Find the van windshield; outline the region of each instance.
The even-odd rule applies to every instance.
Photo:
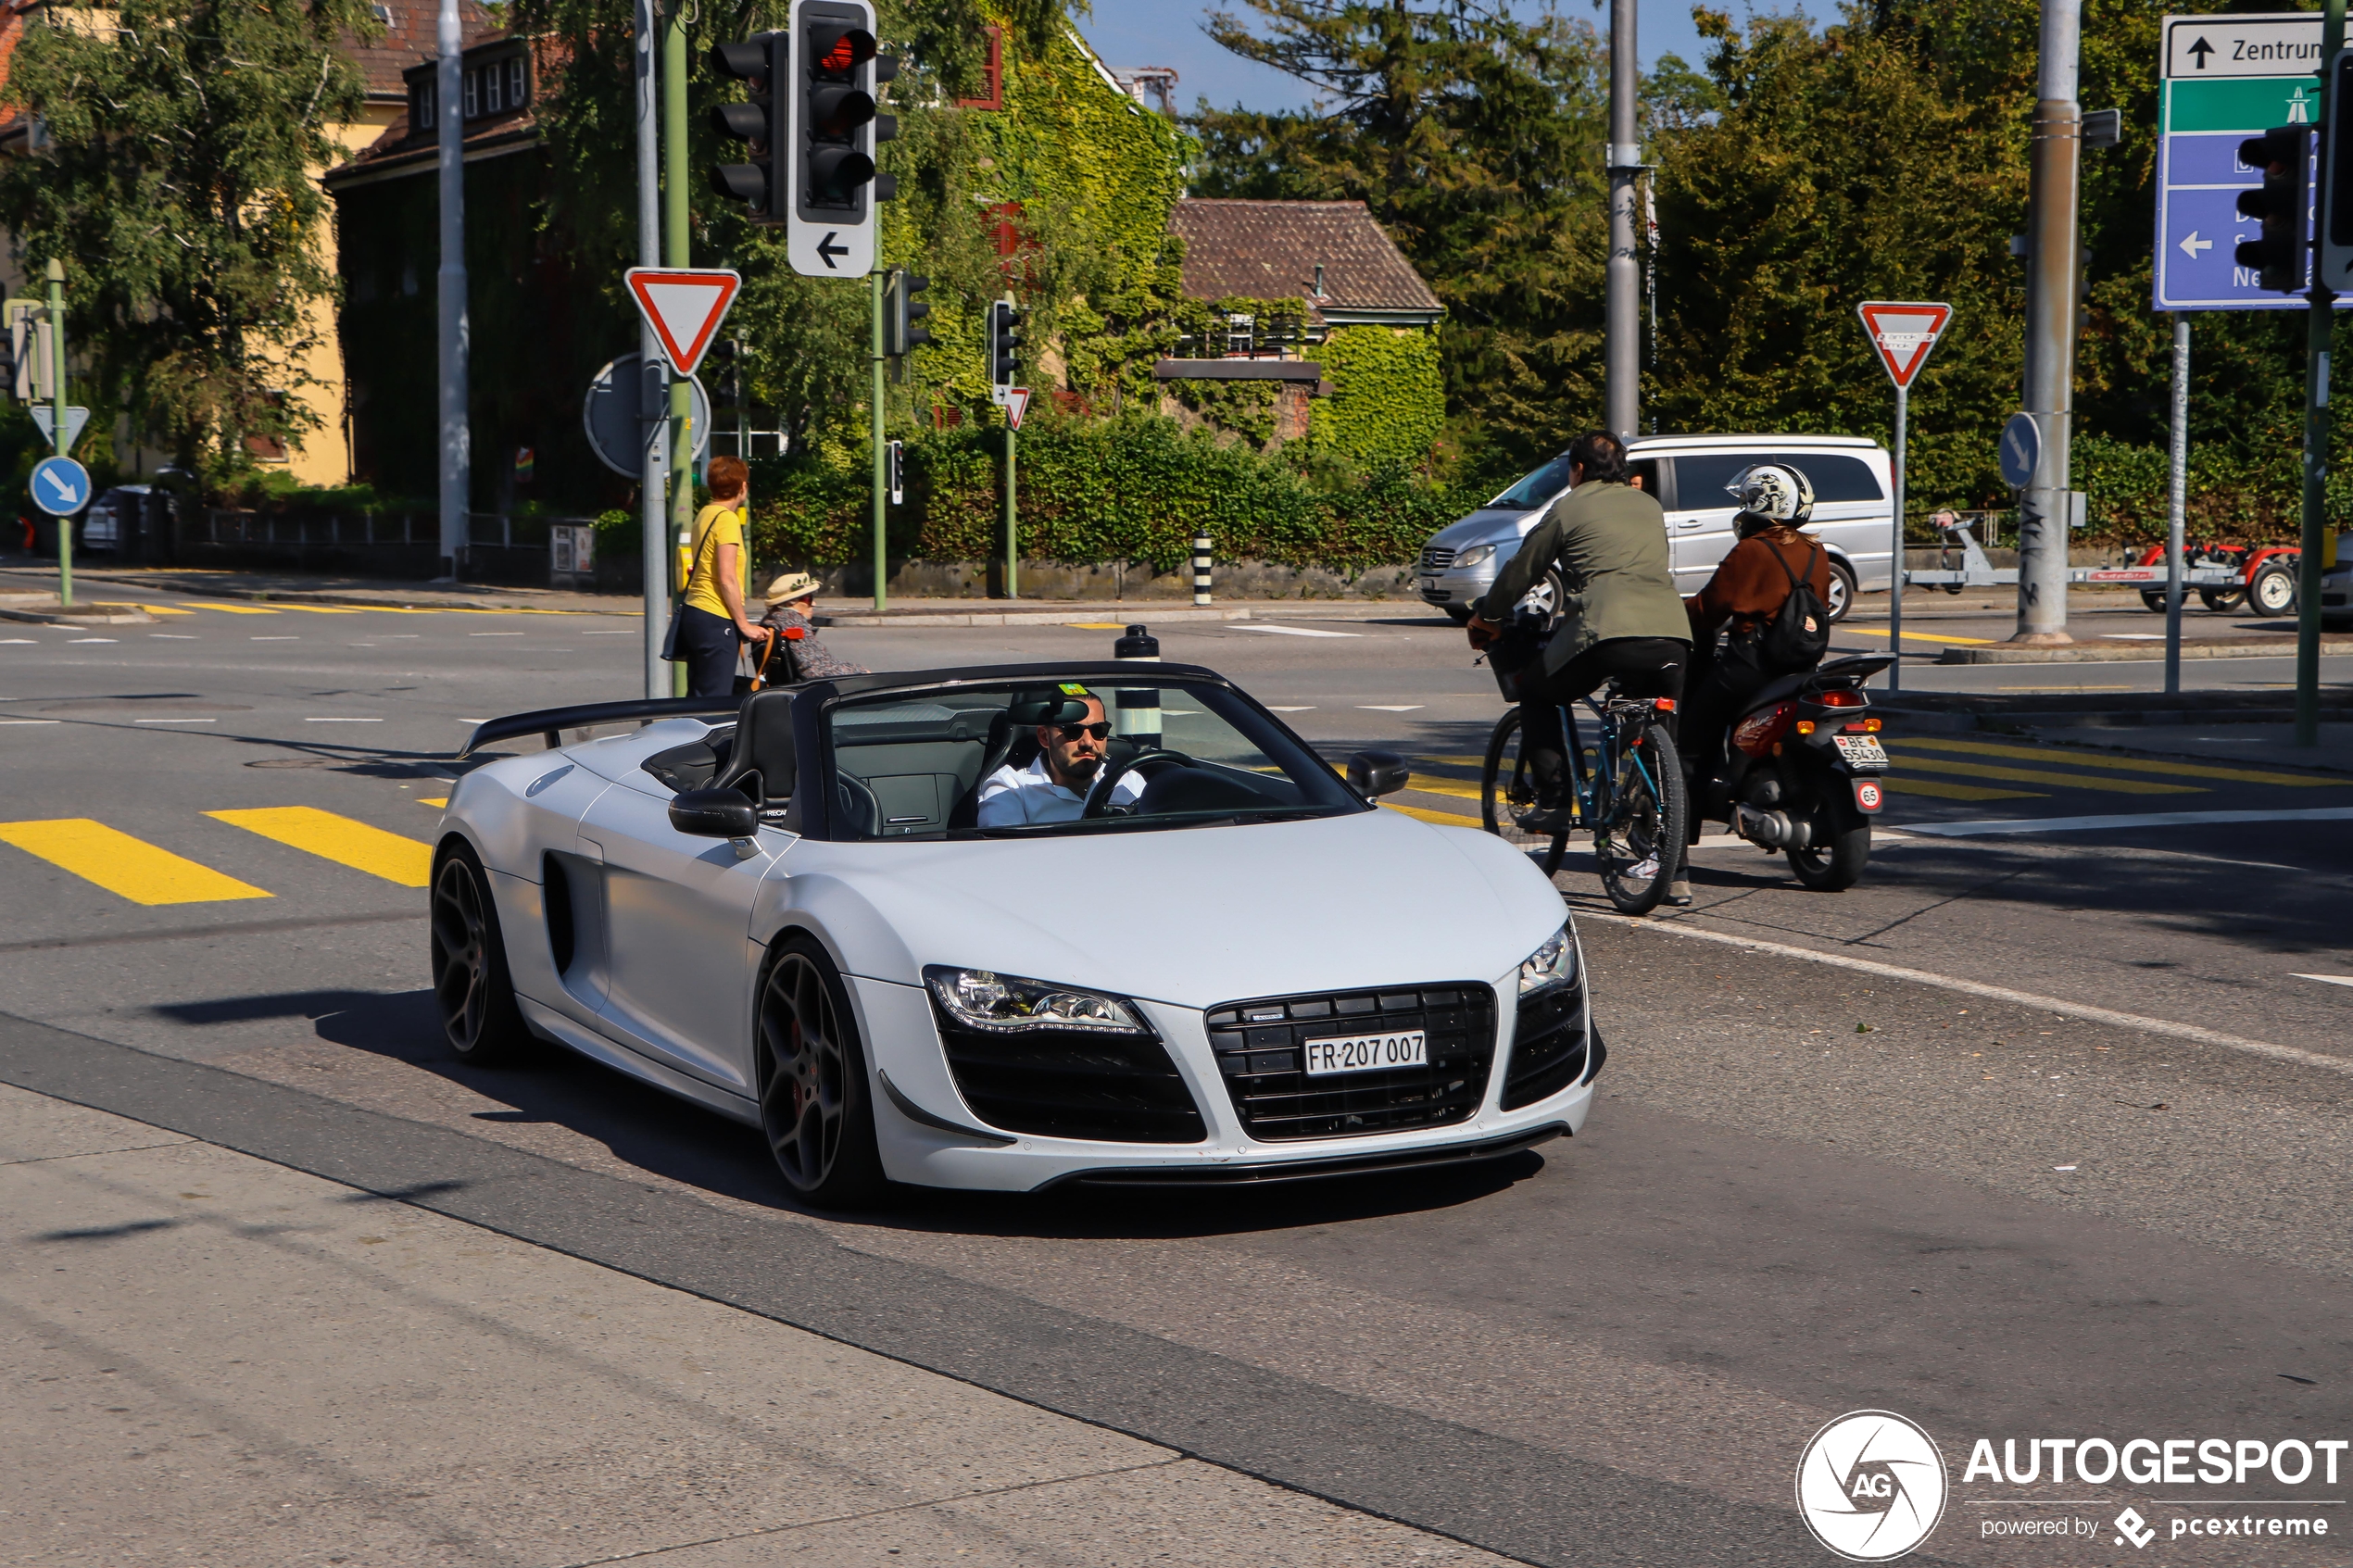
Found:
[[[1571,464],[1568,454],[1563,453],[1522,479],[1488,503],[1489,508],[1526,511],[1543,505],[1568,486]]]

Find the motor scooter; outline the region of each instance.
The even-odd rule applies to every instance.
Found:
[[[1868,655],[1834,660],[1810,671],[1780,678],[1755,692],[1729,733],[1722,773],[1705,791],[1705,816],[1726,822],[1737,835],[1769,850],[1782,850],[1799,882],[1810,889],[1836,891],[1857,882],[1870,857],[1870,821],[1883,807],[1889,759],[1879,738],[1883,720],[1871,714],[1864,683],[1894,662],[1888,655]]]

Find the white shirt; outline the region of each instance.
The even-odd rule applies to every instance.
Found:
[[[1052,781],[1042,754],[1025,770],[1016,770],[1010,764],[1002,765],[981,783],[977,797],[977,824],[985,828],[1074,821],[1081,816],[1086,797]],[[1133,769],[1120,779],[1112,791],[1113,800],[1129,806],[1139,797],[1146,780]]]

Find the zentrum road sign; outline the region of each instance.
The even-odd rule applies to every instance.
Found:
[[[2157,235],[2153,305],[2159,310],[2303,309],[2303,297],[2259,289],[2254,270],[2235,264],[2236,243],[2259,236],[2259,222],[2236,213],[2237,194],[2261,184],[2262,171],[2239,161],[2239,144],[2273,127],[2314,123],[2319,113],[2322,18],[2318,12],[2167,17],[2162,25]]]
[[[1951,316],[1951,307],[1945,303],[1874,301],[1859,304],[1858,314],[1882,363],[1898,389],[1907,389],[1927,359]]]
[[[625,272],[626,284],[676,374],[692,376],[741,285],[740,275],[732,270],[692,270],[634,268]]]

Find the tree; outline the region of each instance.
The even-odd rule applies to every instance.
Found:
[[[69,339],[86,355],[97,408],[120,401],[139,433],[169,448],[180,465],[217,484],[250,468],[249,439],[295,442],[321,421],[294,393],[315,383],[302,364],[338,283],[323,246],[327,205],[313,177],[341,157],[326,127],[359,119],[365,83],[339,40],[379,31],[363,0],[126,0],[116,9],[53,7],[19,44],[11,63],[8,96],[42,127],[42,150],[0,170],[0,213],[33,276],[53,257],[67,268]]]
[[[1487,0],[1448,0],[1428,8],[1359,0],[1246,0],[1252,19],[1215,12],[1209,31],[1224,47],[1303,81],[1319,94],[1312,112],[1263,113],[1201,105],[1193,122],[1205,146],[1193,188],[1200,195],[1365,201],[1450,310],[1441,332],[1448,393],[1459,427],[1523,458],[1548,451],[1597,414],[1601,401],[1602,286],[1606,245],[1605,182],[1606,96],[1603,53],[1590,28],[1546,9],[1527,20]]]

